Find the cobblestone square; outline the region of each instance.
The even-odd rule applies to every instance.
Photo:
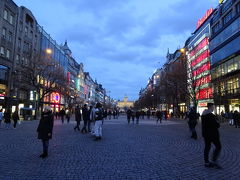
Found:
[[[220,130],[223,148],[220,159],[223,169],[221,170],[204,168],[203,163],[203,141],[201,137],[196,141],[189,138],[189,133],[185,121],[165,121],[161,124],[156,125],[155,120],[140,120],[140,125],[132,124],[127,124],[126,118],[123,116],[117,120],[105,120],[103,128],[103,140],[95,142],[89,134],[83,134],[73,130],[75,123],[73,120],[68,124],[61,124],[60,121],[55,121],[53,138],[50,142],[49,157],[46,159],[41,159],[37,156],[41,153],[42,148],[41,143],[37,138],[36,129],[38,121],[23,122],[15,129],[6,129],[2,127],[0,131],[0,180],[10,180],[57,179],[114,179],[173,179],[229,179],[236,180],[240,178],[239,170],[240,164],[240,148],[239,141],[240,135],[239,133],[240,129],[236,129],[227,125],[222,125]],[[198,134],[200,134],[200,129],[198,126]]]

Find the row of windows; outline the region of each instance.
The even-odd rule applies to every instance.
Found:
[[[212,71],[212,78],[214,79],[225,75],[229,73],[240,69],[240,56],[236,56],[238,57],[233,58],[222,64],[218,66],[214,69]]]
[[[11,24],[13,24],[13,21],[14,17],[10,10],[6,9],[4,9],[3,14],[3,18]]]
[[[240,3],[238,3],[234,8],[234,9],[230,10],[222,19],[222,21],[220,21],[215,25],[212,27],[212,32],[213,34],[217,33],[220,29],[230,21],[236,14],[233,13],[236,12],[238,15],[240,12]],[[230,4],[232,3],[228,4],[230,6],[233,4]],[[230,7],[226,8],[229,9],[229,8]],[[233,10],[237,10],[235,11]]]
[[[14,41],[13,40],[13,33],[10,31],[9,30],[7,34],[7,29],[4,27],[3,26],[2,32],[2,36],[5,40],[6,39],[10,42]]]
[[[1,46],[0,49],[0,53],[1,57],[7,57],[5,58],[10,59],[10,55],[11,51],[9,49],[5,49],[5,47]]]
[[[220,95],[223,96],[227,94],[233,94],[240,93],[240,88],[239,90],[240,83],[240,79],[238,78],[232,78],[224,82],[219,82],[221,83],[216,84],[216,86],[214,86],[214,91],[215,93]]]
[[[8,68],[6,66],[0,65],[0,80],[5,80],[6,81],[8,77]]]

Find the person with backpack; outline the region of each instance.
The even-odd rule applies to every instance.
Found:
[[[196,112],[196,108],[194,107],[193,106],[190,110],[189,114],[188,115],[189,120],[188,122],[191,133],[192,133],[191,138],[195,139],[196,141],[197,137],[197,133],[195,128],[197,124],[197,121],[199,117],[198,113]]]
[[[88,133],[87,128],[88,122],[90,119],[90,115],[87,104],[86,103],[82,109],[82,113],[84,124],[83,129],[82,127],[81,133]]]
[[[95,114],[95,122],[94,131],[95,137],[95,141],[101,140],[102,138],[102,127],[103,115],[103,111],[101,103],[97,103],[96,105]]]
[[[74,130],[78,129],[76,130],[80,131],[80,127],[81,117],[81,111],[78,105],[75,109],[75,120],[77,123],[75,127],[74,126]]]

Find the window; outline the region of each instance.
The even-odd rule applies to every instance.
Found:
[[[228,14],[223,17],[223,23],[224,25],[229,22],[232,18],[232,12],[231,10]]]
[[[5,52],[5,48],[2,46],[1,45],[0,51],[0,55],[3,56],[4,56]]]
[[[6,66],[0,65],[0,79],[3,80],[7,80],[7,79],[8,75],[7,77],[8,72],[8,68]]]
[[[6,54],[6,58],[9,59],[10,59],[10,51],[11,50],[7,49]]]
[[[9,31],[8,41],[11,42],[12,42],[13,35],[12,32]]]
[[[26,36],[28,35],[28,26],[27,28],[26,26],[24,31]]]
[[[217,31],[221,28],[220,23],[219,21],[216,25],[214,25],[212,29],[214,35],[216,32],[219,32]]]
[[[29,38],[32,39],[33,37],[33,31],[31,31],[29,35]]]
[[[20,63],[20,55],[18,53],[16,56],[16,61],[19,65]]]
[[[3,19],[4,18],[6,20],[8,20],[8,12],[5,8],[4,13]]]
[[[5,39],[6,37],[6,28],[3,28],[2,33],[3,38]]]
[[[237,92],[237,90],[239,87],[239,79],[237,78],[233,78],[227,81],[227,87],[228,93],[232,94]]]
[[[19,37],[18,42],[18,46],[20,49],[21,45],[21,39]]]
[[[23,24],[24,23],[20,22],[19,31],[22,32],[23,28]]]
[[[12,24],[13,24],[13,15],[10,15],[9,18],[9,23]]]
[[[237,13],[240,13],[240,4],[239,2],[236,6],[236,9]]]

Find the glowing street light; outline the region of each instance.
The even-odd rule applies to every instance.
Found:
[[[180,51],[181,53],[185,53],[185,48],[181,48]]]
[[[52,49],[48,48],[46,49],[46,53],[50,55],[51,53],[52,55]]]

